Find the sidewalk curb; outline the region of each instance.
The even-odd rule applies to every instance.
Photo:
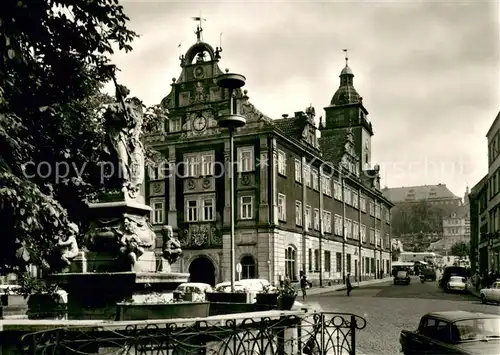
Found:
[[[329,286],[324,287],[308,289],[307,291],[307,295],[310,296],[326,293],[337,291],[344,291],[347,289],[344,283],[339,285]],[[387,282],[392,281],[393,277],[385,277],[387,278],[364,281],[360,281],[359,286],[356,282],[353,286],[353,289],[360,288],[367,286],[383,283]]]

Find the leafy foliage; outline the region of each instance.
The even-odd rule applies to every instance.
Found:
[[[298,294],[296,289],[292,286],[291,281],[287,279],[282,283],[278,289],[278,292],[279,296],[277,297],[290,296],[294,297]]]
[[[426,201],[420,201],[415,203],[406,203],[395,206],[391,211],[391,218],[392,234],[398,236],[406,234],[427,233],[442,233],[442,220],[446,213],[444,210],[432,205]]]
[[[11,153],[0,156],[0,219],[6,222],[1,229],[0,265],[6,270],[13,268],[22,269],[24,265],[18,257],[42,265],[57,238],[71,233],[70,222],[84,223],[83,197],[102,189],[98,162],[104,158],[101,148],[105,138],[100,120],[102,104],[110,102],[110,96],[99,94],[102,84],[110,79],[106,65],[116,45],[120,50],[131,51],[130,43],[137,35],[126,27],[128,19],[118,1],[107,0],[77,1],[64,0],[56,1],[29,1],[3,0],[0,15],[0,66],[0,150]]]
[[[452,255],[457,256],[461,259],[466,259],[470,254],[470,243],[468,242],[459,242],[451,246],[450,250]]]
[[[33,276],[27,273],[20,273],[18,279],[18,283],[21,287],[19,292],[26,298],[32,294],[54,294],[58,287],[55,283],[51,282],[47,282],[45,279],[41,279]]]

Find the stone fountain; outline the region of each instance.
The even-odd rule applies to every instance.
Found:
[[[75,236],[78,231],[58,243],[56,253],[57,257],[51,265],[53,272],[49,277],[68,293],[68,319],[120,319],[118,305],[125,303],[140,303],[151,294],[160,295],[165,299],[171,298],[173,290],[180,284],[187,281],[189,274],[171,272],[170,265],[178,259],[182,252],[179,241],[174,235],[170,226],[164,226],[162,230],[163,241],[161,257],[155,254],[156,235],[148,219],[151,209],[145,202],[141,189],[144,179],[144,150],[140,138],[143,120],[142,102],[135,98],[127,99],[128,90],[114,81],[116,88],[116,103],[110,106],[105,113],[106,128],[109,139],[108,149],[111,159],[106,164],[106,191],[95,200],[87,204],[90,223],[82,248],[78,246]],[[163,266],[161,271],[157,271],[157,265]]]

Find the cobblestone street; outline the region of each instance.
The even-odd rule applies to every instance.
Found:
[[[314,308],[320,308],[325,311],[344,312],[357,314],[364,317],[367,321],[367,327],[359,332],[357,338],[357,347],[360,352],[367,355],[400,355],[399,336],[401,329],[416,329],[421,316],[430,311],[459,310],[500,314],[500,307],[495,305],[484,305],[480,303],[479,299],[469,294],[451,294],[443,292],[438,286],[437,282],[427,282],[422,284],[417,277],[413,277],[410,286],[399,285],[395,286],[391,282],[387,282],[366,286],[353,290],[351,297],[347,297],[345,291],[336,291],[310,296],[306,302]]]

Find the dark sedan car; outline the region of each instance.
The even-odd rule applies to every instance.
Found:
[[[421,271],[421,275],[423,275],[426,281],[436,281],[437,277],[436,276],[436,272],[434,269],[430,268],[426,268]]]
[[[464,312],[466,311],[445,311],[429,313],[422,317],[417,331],[402,330],[400,337],[400,343],[402,348],[402,352],[406,355],[413,354],[435,354],[480,355],[499,354],[500,344],[500,316],[491,314]]]
[[[409,285],[411,281],[411,279],[408,272],[406,271],[398,271],[395,277],[394,278],[394,285],[401,284],[405,285]]]

